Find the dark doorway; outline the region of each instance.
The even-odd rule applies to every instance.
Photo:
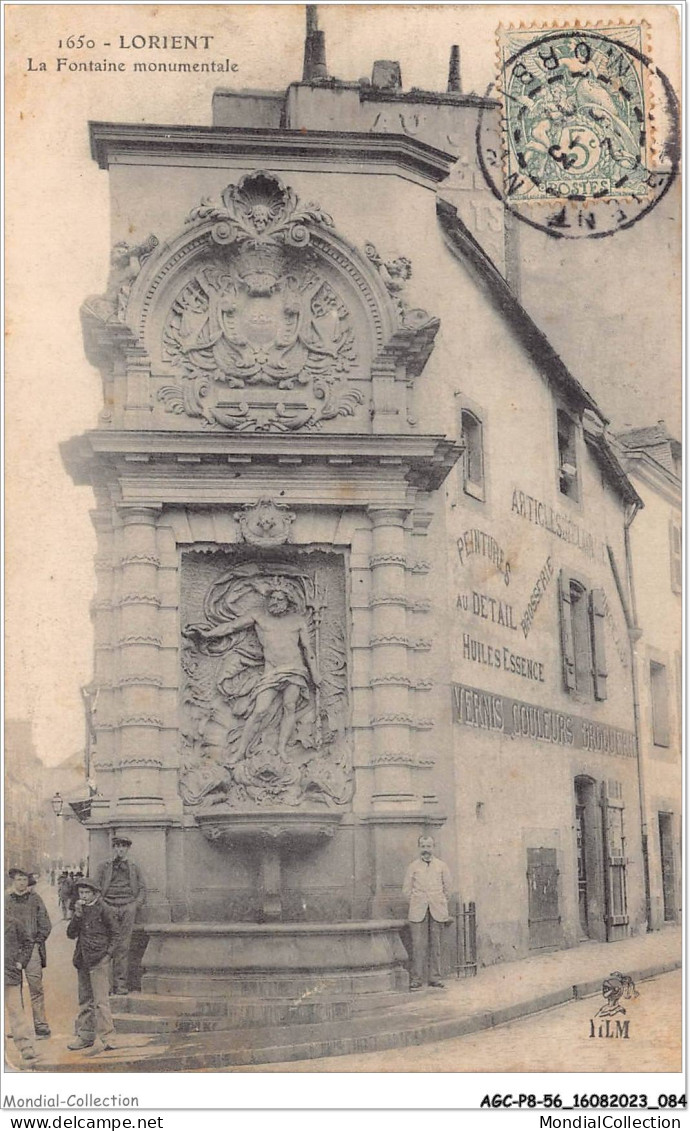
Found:
[[[663,898],[664,921],[675,921],[677,917],[675,895],[675,862],[673,841],[672,814],[659,812],[658,816],[660,851]]]
[[[603,865],[603,853],[601,811],[596,782],[591,778],[583,775],[575,778],[575,842],[578,895],[578,927],[580,940],[593,939],[605,942],[606,936]]]
[[[528,909],[529,921],[529,949],[539,949],[558,946],[562,943],[561,919],[559,908],[557,854],[555,848],[527,848]]]
[[[580,938],[585,939],[589,938],[587,891],[587,872],[585,847],[586,841],[586,814],[584,805],[576,805],[577,872],[578,880],[578,905],[580,929]]]

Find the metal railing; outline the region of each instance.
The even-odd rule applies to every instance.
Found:
[[[476,918],[476,904],[472,901],[458,906],[455,916],[456,940],[456,954],[455,973],[457,978],[474,977],[477,973]]]

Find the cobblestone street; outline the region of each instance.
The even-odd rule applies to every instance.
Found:
[[[558,1007],[528,1018],[468,1036],[422,1045],[417,1048],[261,1066],[243,1071],[306,1072],[650,1072],[681,1070],[681,1023],[682,977],[679,970],[639,984],[639,998],[625,1002],[629,1022],[629,1039],[591,1037],[591,1020],[601,1004],[600,996]],[[601,1019],[595,1019],[595,1034]]]
[[[40,888],[54,926],[48,942],[48,964],[44,980],[51,1039],[35,1042],[40,1059],[35,1069],[70,1071],[184,1070],[203,1071],[344,1072],[621,1071],[679,1071],[681,1051],[681,975],[679,969],[638,983],[639,997],[624,1002],[630,1024],[628,1038],[591,1037],[590,1021],[602,1004],[600,981],[611,969],[638,970],[669,969],[679,952],[679,931],[656,932],[615,944],[592,944],[480,970],[476,978],[462,980],[448,979],[445,991],[431,990],[415,995],[400,995],[400,1001],[368,1017],[363,1029],[374,1042],[393,1028],[413,1025],[419,1033],[406,1047],[387,1047],[354,1053],[333,1034],[332,1051],[341,1046],[345,1054],[316,1057],[307,1047],[300,1052],[304,1059],[289,1060],[290,1041],[308,1040],[305,1026],[275,1031],[272,1042],[283,1047],[260,1059],[248,1043],[245,1057],[239,1051],[247,1040],[236,1031],[196,1033],[118,1032],[116,1050],[101,1053],[98,1046],[80,1053],[67,1050],[77,1010],[77,978],[72,963],[73,943],[67,938],[54,891],[43,883]],[[438,1040],[439,1026],[478,1016],[486,1010],[495,1011],[493,1022],[476,1026],[481,1030]],[[577,984],[587,987],[576,999],[547,1010],[545,995],[556,993],[555,1002],[566,1001],[557,990]],[[16,1068],[17,1054],[12,1041],[6,1045],[9,1065]]]

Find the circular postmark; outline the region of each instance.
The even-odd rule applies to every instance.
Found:
[[[602,29],[564,28],[549,31],[523,28],[503,31],[500,42],[500,73],[498,87],[502,117],[502,132],[483,107],[480,111],[476,133],[477,159],[492,194],[519,220],[557,238],[603,238],[632,226],[650,212],[668,192],[678,172],[679,113],[676,95],[668,79],[641,50],[642,28],[638,24]],[[496,84],[491,85],[486,96],[495,96]]]

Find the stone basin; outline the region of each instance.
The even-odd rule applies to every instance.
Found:
[[[248,842],[254,845],[256,854],[260,859],[260,884],[262,895],[262,919],[267,922],[280,920],[282,916],[281,891],[282,853],[289,852],[292,856],[313,851],[319,844],[332,839],[343,815],[341,811],[325,810],[315,812],[286,810],[237,812],[212,808],[195,813],[198,824],[205,838],[220,848]]]
[[[148,945],[143,960],[142,992],[146,993],[255,998],[299,998],[305,995],[338,996],[407,989],[408,977],[405,967],[407,955],[400,937],[403,920],[370,920],[358,922],[320,923],[183,923],[147,924]]]

